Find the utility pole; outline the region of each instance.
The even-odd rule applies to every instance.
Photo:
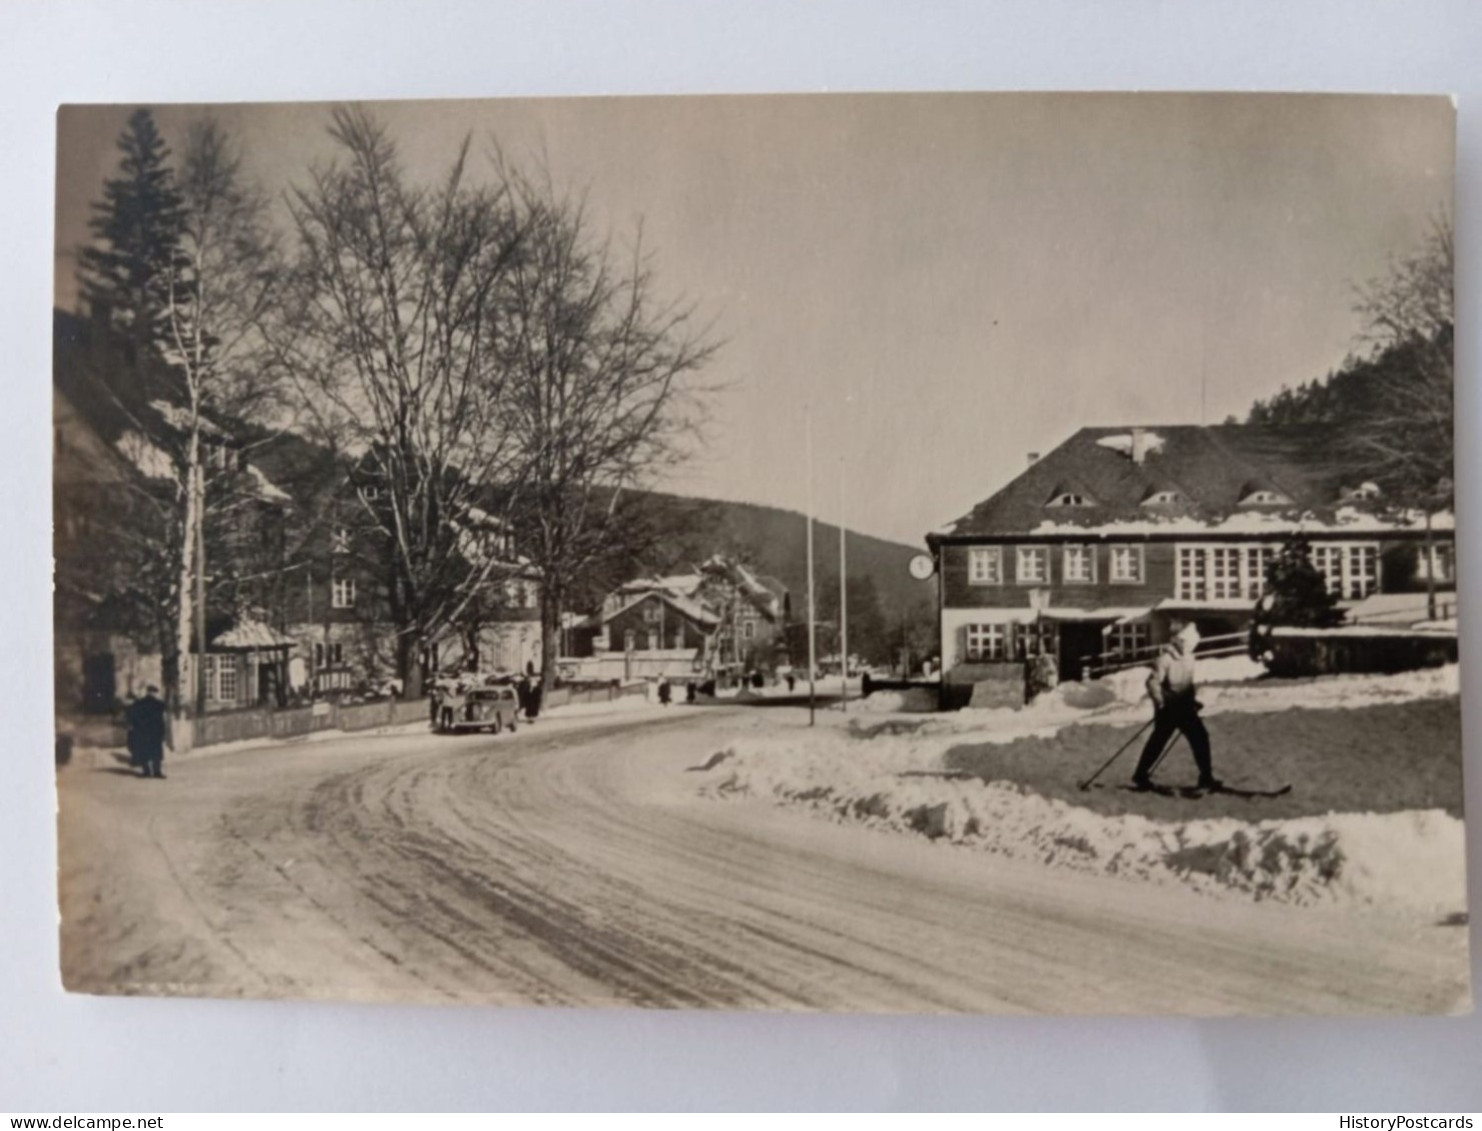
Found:
[[[207,688],[205,665],[206,648],[205,581],[205,542],[204,538],[205,508],[204,461],[198,460],[194,472],[192,488],[196,495],[195,528],[192,534],[195,541],[195,629],[197,645],[197,661],[195,675],[195,717],[198,721],[206,712]]]
[[[815,726],[816,697],[814,561],[813,519],[814,508],[813,487],[813,464],[811,418],[811,406],[805,404],[805,438],[807,493],[806,541],[807,545],[807,583],[809,710],[809,726]]]
[[[846,487],[847,479],[845,458],[841,453],[840,460],[839,574],[839,595],[840,625],[839,646],[841,657],[841,711],[847,712],[848,672],[849,657],[847,623],[847,567],[845,515]]]

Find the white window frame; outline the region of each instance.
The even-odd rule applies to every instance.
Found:
[[[1051,582],[1050,546],[1044,545],[1020,545],[1015,548],[1015,583],[1022,586],[1048,586]],[[1024,567],[1026,560],[1038,560],[1041,564],[1041,569],[1035,574],[1027,573]]]
[[[973,547],[968,550],[968,581],[970,585],[1003,585],[1003,549],[1000,545],[989,547]]]
[[[1163,490],[1154,493],[1142,502],[1142,506],[1176,505],[1182,502],[1183,498],[1178,492]]]
[[[351,609],[355,607],[356,593],[356,584],[354,578],[333,578],[331,584],[331,607],[336,610]]]
[[[1239,506],[1287,506],[1292,505],[1292,499],[1283,493],[1268,489],[1257,489],[1239,501]]]
[[[217,702],[232,703],[237,702],[239,673],[236,654],[223,654],[208,658],[216,661],[212,666],[214,670],[214,680],[208,687],[208,694],[214,691],[213,697]]]
[[[1045,504],[1049,507],[1084,507],[1092,505],[1088,496],[1078,492],[1063,492]]]
[[[1453,582],[1455,578],[1455,545],[1448,542],[1436,542],[1431,546],[1429,556],[1424,542],[1417,547],[1415,577],[1419,580],[1434,580],[1438,582]]]
[[[1328,592],[1342,599],[1360,599],[1381,591],[1379,563],[1379,546],[1377,542],[1320,542],[1312,545],[1311,559],[1315,567],[1323,574]]]
[[[1109,556],[1108,579],[1111,584],[1143,584],[1146,575],[1145,546],[1140,543],[1114,543],[1109,546]],[[1118,551],[1125,551],[1131,554],[1129,561],[1135,562],[1135,576],[1118,570]]]
[[[1008,624],[969,624],[965,626],[964,639],[964,655],[968,663],[992,662],[1007,659],[1007,653],[1009,630]]]
[[[1175,552],[1175,598],[1181,600],[1256,600],[1266,592],[1266,568],[1279,552],[1279,545],[1223,542],[1219,543],[1178,543]]]
[[[1107,646],[1110,651],[1123,655],[1131,656],[1151,647],[1151,626],[1145,622],[1128,622],[1111,625],[1107,638]]]
[[[1096,545],[1087,543],[1069,543],[1063,546],[1062,557],[1062,582],[1067,585],[1076,584],[1095,584],[1097,579],[1097,560]],[[1079,574],[1072,571],[1073,554],[1085,567],[1084,572]]]

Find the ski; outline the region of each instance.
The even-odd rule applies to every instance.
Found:
[[[1225,794],[1249,800],[1278,798],[1290,793],[1293,787],[1289,784],[1273,789],[1257,789],[1228,785],[1223,785],[1214,789],[1166,786],[1154,784],[1142,789],[1131,784],[1118,786],[1121,791],[1133,793],[1148,793],[1190,800],[1197,800],[1215,794]]]

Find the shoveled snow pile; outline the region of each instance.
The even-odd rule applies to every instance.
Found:
[[[1106,816],[1003,783],[959,779],[923,765],[934,761],[920,743],[905,743],[901,758],[884,768],[877,743],[863,744],[832,735],[839,757],[820,757],[817,735],[810,758],[792,741],[741,742],[712,757],[714,778],[701,791],[718,799],[757,797],[777,803],[802,805],[829,819],[860,822],[1017,859],[1148,882],[1185,884],[1198,890],[1301,905],[1340,902],[1447,913],[1465,906],[1463,823],[1440,810],[1379,814],[1341,814],[1251,823],[1226,818],[1164,823],[1133,815]]]
[[[929,689],[913,687],[905,691],[877,691],[860,701],[856,709],[868,714],[917,713],[933,712],[938,709],[938,695]]]
[[[1336,814],[1254,822],[1223,818],[1167,822],[1134,815],[1104,815],[1003,782],[985,782],[944,770],[943,755],[969,731],[980,741],[1007,741],[1027,735],[1053,736],[1062,726],[1143,717],[1145,706],[1121,702],[1105,687],[1102,697],[1071,684],[1021,710],[980,711],[911,719],[857,719],[847,728],[828,728],[780,734],[757,728],[715,756],[701,792],[717,799],[751,798],[806,807],[829,819],[861,822],[1014,858],[1148,882],[1185,884],[1203,891],[1304,905],[1333,902],[1448,913],[1465,906],[1463,823],[1440,810]],[[1210,711],[1278,711],[1293,707],[1354,706],[1458,694],[1457,668],[1452,667],[1392,676],[1350,676],[1207,689]],[[1096,706],[1072,705],[1086,694]]]

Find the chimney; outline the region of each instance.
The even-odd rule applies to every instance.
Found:
[[[1134,464],[1140,466],[1144,463],[1147,452],[1147,443],[1145,431],[1142,427],[1131,427],[1130,456]]]
[[[1033,465],[1040,457],[1040,452],[1029,452],[1027,455],[1027,461],[1029,465]]]

